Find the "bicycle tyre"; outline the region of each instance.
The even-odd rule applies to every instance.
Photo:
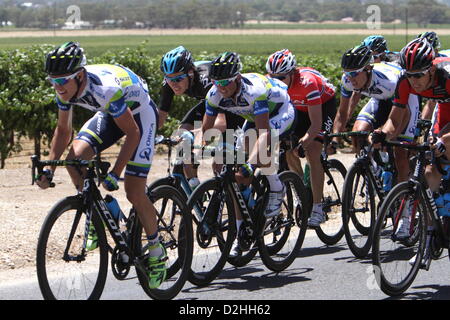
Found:
[[[277,220],[284,228],[282,239],[279,240],[275,243],[276,249],[267,244],[264,236],[258,240],[258,246],[261,258],[266,267],[275,272],[281,272],[291,265],[297,256],[300,249],[303,243],[307,229],[307,225],[308,213],[307,215],[308,200],[306,196],[305,189],[300,177],[295,173],[291,171],[284,171],[279,176],[282,183],[287,187],[286,200],[283,200],[283,205],[287,215],[282,219],[283,214],[273,218],[273,220]],[[300,228],[298,234],[293,241],[289,241],[289,235],[296,227]],[[294,210],[293,200],[296,195],[297,205]],[[289,251],[283,252],[286,244]],[[283,253],[279,254],[282,249]],[[290,244],[293,242],[292,247]]]
[[[57,300],[56,293],[52,288],[47,272],[47,249],[49,237],[54,226],[58,219],[62,217],[64,213],[73,210],[78,214],[84,215],[86,213],[81,211],[83,207],[83,199],[78,196],[71,196],[61,200],[54,205],[49,212],[42,226],[38,240],[36,256],[36,263],[38,282],[42,295],[45,300]],[[97,232],[98,240],[98,250],[100,254],[99,267],[97,278],[93,283],[95,283],[93,289],[87,296],[87,300],[98,300],[102,293],[106,282],[108,265],[108,248],[103,224],[98,214],[92,214],[91,220]],[[80,219],[77,224],[81,229],[79,238],[84,239],[85,222],[83,225],[79,225]],[[64,278],[67,286],[71,282],[66,276]],[[78,264],[79,262],[64,262],[64,264]],[[75,279],[74,274],[70,275]],[[57,245],[53,243],[49,245]],[[59,235],[59,241],[61,240]],[[69,297],[73,294],[71,293]]]
[[[372,262],[379,287],[386,294],[390,296],[398,296],[408,289],[414,280],[419,270],[420,265],[425,247],[426,235],[426,212],[430,210],[422,195],[419,196],[417,208],[420,208],[418,216],[418,233],[419,231],[417,252],[414,256],[414,248],[407,246],[394,250],[389,251],[384,249],[385,245],[390,246],[397,243],[391,239],[392,234],[389,230],[389,225],[384,226],[388,213],[397,211],[396,202],[412,193],[409,182],[407,181],[396,185],[388,194],[380,208],[374,230],[373,244],[372,249]],[[406,276],[394,283],[390,279],[385,270],[392,269],[396,271],[405,269],[410,268]],[[393,263],[398,258],[400,264],[403,260],[404,267],[395,265],[394,269],[387,263]],[[414,265],[410,262],[415,256]],[[403,241],[398,241],[401,246]],[[383,249],[379,248],[383,245]],[[395,254],[399,255],[396,258]]]
[[[151,195],[151,199],[157,209],[158,227],[159,235],[167,251],[168,260],[167,277],[160,287],[155,289],[149,289],[147,276],[138,268],[136,268],[138,279],[145,293],[153,299],[158,300],[167,300],[172,299],[181,291],[187,280],[192,259],[193,244],[191,215],[186,209],[184,197],[176,188],[168,185],[162,185],[152,190]],[[142,256],[143,252],[142,239],[146,238],[142,236],[143,228],[138,220],[132,234],[134,251],[136,257]],[[158,201],[162,200],[164,208],[170,199],[173,202],[172,209],[167,215],[165,211],[161,213],[158,210],[159,208]],[[180,216],[180,221],[175,222],[177,216]],[[174,275],[178,275],[175,280]],[[178,232],[176,231],[178,226]]]
[[[236,220],[234,207],[232,199],[226,190],[225,195],[225,203],[227,211],[227,220],[222,221],[223,215],[223,210],[220,216],[220,224],[215,226],[212,231],[210,243],[206,245],[199,243],[200,239],[195,237],[195,258],[191,266],[188,279],[191,283],[197,286],[205,286],[212,282],[220,273],[227,261],[233,242],[236,237]],[[202,182],[194,191],[189,198],[187,204],[187,211],[192,212],[196,204],[202,203],[202,210],[207,210],[207,207],[203,207],[205,196],[209,200],[223,191],[221,182],[216,177]],[[195,219],[192,220],[195,225],[195,235],[200,231],[196,230],[201,223]],[[202,258],[209,253],[214,254],[217,259]],[[211,246],[213,240],[217,241],[217,245]],[[226,230],[226,237],[222,236]],[[208,267],[205,266],[206,263],[210,263]],[[207,249],[208,251],[202,250]]]
[[[333,245],[340,241],[344,234],[344,229],[342,221],[342,213],[341,214],[341,221],[339,222],[340,226],[337,232],[333,232],[329,233],[325,228],[324,223],[317,228],[315,228],[317,235],[321,241],[327,245]],[[339,160],[335,159],[330,159],[332,160],[328,160],[329,167],[331,172],[335,169],[339,172],[341,177],[344,182],[347,171],[345,167]],[[336,185],[336,189],[335,192],[337,192],[341,201],[341,205],[340,203],[341,209],[342,207],[342,186],[340,190],[339,185]],[[328,213],[324,213],[327,215],[327,222],[328,220]],[[326,179],[325,181],[324,185],[326,183]]]
[[[371,231],[374,227],[376,218],[376,213],[377,207],[375,201],[375,195],[374,188],[366,171],[367,168],[355,163],[349,170],[346,176],[343,189],[342,213],[343,219],[344,232],[348,247],[356,258],[365,258],[368,254],[372,245],[372,240],[373,236]],[[357,198],[358,189],[360,191],[360,195],[365,191],[366,200],[367,202],[370,215],[370,223],[368,227],[364,226],[362,222],[358,219],[356,210],[360,208],[355,208],[355,201]],[[360,180],[363,184],[364,189],[363,191],[359,184]],[[353,224],[354,229],[352,229],[350,223]],[[355,231],[359,233],[357,235]]]

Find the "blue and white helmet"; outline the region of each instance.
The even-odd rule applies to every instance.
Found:
[[[180,46],[168,52],[163,56],[161,60],[160,67],[161,71],[165,74],[171,74],[181,72],[187,72],[194,67],[194,63],[191,52],[186,49],[182,46]]]
[[[387,42],[383,36],[381,35],[371,35],[373,36],[369,36],[362,41],[361,45],[363,45],[369,47],[372,52],[382,53],[383,52],[387,51]]]
[[[294,55],[287,49],[283,49],[270,55],[266,63],[266,71],[270,74],[285,74],[289,72],[294,69],[295,69],[296,65],[296,59]]]

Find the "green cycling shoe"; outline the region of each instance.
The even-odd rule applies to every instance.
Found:
[[[160,242],[158,245],[162,251],[161,255],[157,257],[148,257],[148,270],[147,274],[149,279],[149,289],[156,289],[166,280],[167,272],[166,260],[168,259],[166,249]]]

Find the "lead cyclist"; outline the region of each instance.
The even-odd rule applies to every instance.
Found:
[[[102,183],[104,188],[109,191],[119,190],[119,178],[125,168],[125,189],[127,198],[135,208],[149,240],[148,276],[150,289],[159,287],[166,277],[166,266],[167,254],[159,239],[157,227],[156,210],[146,194],[146,180],[152,163],[155,135],[157,128],[157,113],[155,104],[149,95],[147,85],[144,80],[125,67],[118,65],[87,65],[84,51],[77,42],[67,42],[48,53],[46,57],[45,68],[49,80],[56,92],[56,101],[59,109],[57,126],[51,144],[49,160],[58,160],[70,143],[72,132],[73,105],[77,105],[97,113],[86,122],[72,143],[66,159],[92,159],[94,155],[106,149],[125,136],[125,141],[112,169]],[[56,167],[45,170],[43,175],[37,178],[37,185],[43,189],[48,188],[53,177]],[[79,192],[82,188],[82,176],[73,168],[68,167],[67,169],[74,184]],[[87,250],[94,250],[98,246],[95,228],[89,231]]]

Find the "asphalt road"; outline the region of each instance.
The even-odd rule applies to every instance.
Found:
[[[291,266],[283,272],[278,274],[269,271],[262,263],[258,256],[247,265],[241,268],[236,268],[228,264],[218,278],[209,287],[199,288],[187,283],[176,299],[181,300],[237,300],[256,300],[261,301],[282,300],[373,300],[392,299],[378,289],[372,271],[371,261],[355,259],[348,249],[344,239],[334,246],[324,246],[314,234],[309,233],[297,258]],[[428,272],[421,270],[411,287],[400,299],[450,299],[450,264],[446,250],[439,260],[433,262]],[[124,281],[118,281],[110,274],[102,296],[106,300],[148,300],[136,278]],[[42,299],[35,274],[30,274],[29,278],[21,279],[16,282],[6,284],[0,284],[0,300],[29,300]]]

